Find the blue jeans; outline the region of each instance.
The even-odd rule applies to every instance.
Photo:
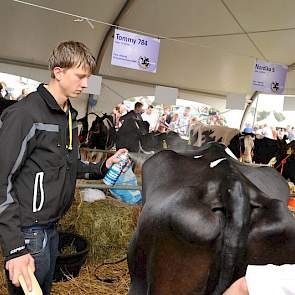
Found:
[[[58,233],[53,225],[44,227],[40,226],[36,227],[35,226],[24,228],[22,230],[24,234],[25,242],[27,249],[34,259],[36,268],[35,275],[40,285],[44,295],[49,295],[51,289],[55,267],[57,255],[58,255],[58,246],[59,238]],[[22,295],[24,294],[21,288],[16,288],[8,278],[8,289],[10,295]]]

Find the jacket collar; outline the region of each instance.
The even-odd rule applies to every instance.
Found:
[[[42,83],[38,86],[37,91],[50,108],[57,111],[64,112],[58,104],[55,99],[52,95],[46,88],[43,83]],[[71,110],[73,120],[74,119],[77,117],[78,112],[73,108],[69,99],[68,100],[68,105],[69,107],[67,111],[66,110],[66,114],[68,114],[68,110]]]
[[[37,91],[43,99],[51,109],[59,111],[63,111],[58,104],[55,99],[49,91],[45,88],[43,83],[38,86]]]

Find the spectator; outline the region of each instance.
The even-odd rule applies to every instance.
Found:
[[[4,99],[3,95],[2,97],[3,89],[3,85],[4,84],[0,83],[0,117],[1,115],[4,110],[5,109],[16,102],[17,101],[11,100]]]
[[[140,102],[136,102],[134,108],[134,110],[132,110],[126,114],[120,117],[120,121],[122,121],[126,120],[130,118],[132,118],[136,120],[143,121],[141,114],[142,114],[143,104]]]
[[[268,138],[273,139],[273,134],[271,128],[266,124],[265,124],[262,130],[262,134],[263,136]]]
[[[166,117],[166,123],[169,125],[172,119],[172,115],[173,115],[171,111],[171,108],[168,106],[164,108],[164,113]]]
[[[163,113],[165,114],[163,114],[159,117],[156,129],[156,131],[160,133],[164,133],[167,132],[167,131],[169,127],[168,123],[166,122],[167,116],[167,114]]]
[[[288,137],[290,141],[291,141],[295,140],[295,128],[293,127],[289,130],[288,135]]]
[[[178,113],[174,113],[172,117],[172,119],[169,125],[169,129],[178,133],[179,119],[179,115]]]
[[[118,130],[120,126],[120,119],[121,115],[120,110],[120,106],[116,106],[113,110],[112,112],[114,117],[114,121],[115,129]]]
[[[191,107],[185,107],[183,114],[179,116],[178,126],[177,127],[179,131],[178,132],[181,136],[185,136],[187,137],[189,133],[190,114],[191,109],[189,108]]]
[[[285,132],[284,132],[283,128],[279,128],[277,138],[281,140],[285,137],[284,136]]]
[[[123,102],[119,104],[120,111],[119,109],[120,113],[120,115],[123,116],[128,113],[126,112],[128,111],[126,105],[125,106],[124,102]]]
[[[19,101],[21,100],[29,94],[29,90],[26,88],[24,88],[24,90],[23,88],[20,96],[18,96],[16,100]]]
[[[156,128],[158,120],[158,116],[154,109],[153,105],[149,105],[145,112],[142,114],[142,118],[143,120],[148,122],[149,124],[149,132],[152,132],[156,130]]]
[[[277,140],[278,135],[277,131],[275,127],[272,127],[272,131],[273,139]]]

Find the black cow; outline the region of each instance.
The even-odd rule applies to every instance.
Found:
[[[88,123],[88,116],[87,114],[82,118],[78,119],[77,122],[82,124],[82,126],[80,130],[79,135],[78,134],[80,144],[86,144],[88,135],[89,124]]]
[[[274,168],[281,173],[281,174],[285,179],[289,180],[294,183],[295,183],[295,141],[293,141],[287,145],[283,150],[276,158],[276,163],[274,164]]]
[[[255,167],[243,164],[227,155],[224,144],[211,143],[190,154],[179,154],[172,151],[161,151],[146,161],[143,166],[143,208],[137,228],[129,247],[128,260],[131,282],[129,295],[155,294],[160,295],[177,294],[186,295],[220,295],[237,279],[244,276],[248,264],[276,264],[295,263],[295,222],[287,206],[289,191],[286,181],[271,167]]]
[[[126,148],[131,152],[138,152],[139,150],[140,145],[139,145],[141,137],[149,133],[149,126],[148,122],[140,120],[137,120],[132,117],[130,117],[123,120],[122,126],[119,129],[117,133],[116,144],[116,148],[118,149],[122,148]]]
[[[93,122],[91,127],[89,131],[88,140],[88,144],[86,145],[90,148],[94,148],[106,150],[110,149],[114,146],[116,137],[116,133],[112,115],[105,114],[101,117],[96,114],[92,113],[89,113],[96,115],[96,119]]]
[[[177,151],[182,151],[191,150],[192,148],[188,146],[187,142],[180,137],[176,132],[171,131],[167,133],[157,133],[153,132],[149,133],[149,126],[148,122],[130,118],[125,120],[120,128],[117,133],[116,146],[117,149],[123,148],[127,148],[131,152],[137,152],[141,150],[149,152],[153,151],[155,152],[160,151],[167,148]]]
[[[258,164],[268,164],[274,156],[277,158],[277,162],[274,166],[283,176],[286,179],[294,182],[295,178],[294,143],[293,146],[293,154],[289,157],[286,150],[293,144],[287,145],[285,139],[281,140],[279,139],[275,140],[260,136],[256,136],[254,139],[254,146],[252,152],[253,156],[252,161]],[[243,157],[245,150],[244,139],[245,141],[245,136],[239,133],[235,135],[235,129],[222,126],[204,126],[202,125],[192,129],[191,140],[194,146],[197,142],[203,145],[209,142],[224,142],[224,137],[226,139],[229,148],[237,158]],[[286,165],[284,162],[286,159]],[[222,136],[225,134],[225,137]]]

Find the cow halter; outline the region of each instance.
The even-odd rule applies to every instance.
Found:
[[[284,169],[284,167],[287,161],[287,160],[294,152],[290,147],[287,152],[287,156],[283,159],[281,161],[277,167],[276,168],[274,164],[273,163],[273,168],[278,169],[280,166],[281,168],[280,173],[282,176]]]

